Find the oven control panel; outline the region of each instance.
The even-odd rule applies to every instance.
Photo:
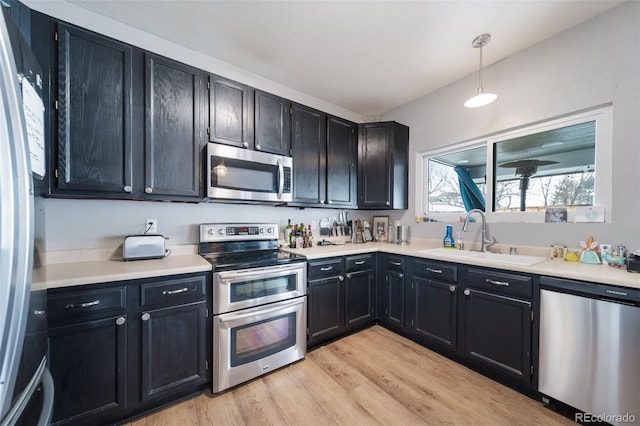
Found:
[[[278,225],[272,223],[266,224],[262,223],[258,224],[242,224],[235,223],[231,224],[200,224],[200,242],[232,241],[255,240],[273,240],[278,238]]]

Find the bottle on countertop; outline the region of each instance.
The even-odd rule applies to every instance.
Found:
[[[307,228],[308,230],[307,235],[308,233],[308,242],[307,246],[310,247],[314,246],[313,245],[313,237],[311,225],[310,223]]]
[[[455,241],[452,234],[452,225],[446,225],[446,231],[445,236],[443,240],[443,247],[448,248],[455,248]]]
[[[464,245],[462,237],[460,232],[458,232],[456,237],[455,246],[458,250],[464,250]]]
[[[293,230],[293,226],[291,222],[292,220],[293,219],[288,219],[288,223],[284,229],[284,240],[286,244],[290,244],[290,235]]]
[[[292,248],[296,248],[296,236],[298,232],[298,226],[296,223],[293,227],[293,228],[289,235],[289,247]]]

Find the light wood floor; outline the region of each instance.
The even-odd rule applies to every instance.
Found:
[[[571,425],[571,421],[547,409],[540,403],[518,393],[379,326],[375,326],[308,353],[306,359],[291,365],[217,396],[207,393],[136,421],[128,426],[159,425],[191,426],[196,425],[427,425],[454,424],[497,425]]]

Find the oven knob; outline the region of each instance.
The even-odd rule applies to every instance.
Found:
[[[265,233],[265,229],[261,227],[259,230],[260,235],[261,234],[264,234]]]
[[[209,229],[208,232],[209,235],[213,235],[214,234],[214,230],[213,229]]]
[[[225,229],[219,229],[218,232],[219,235],[225,235],[226,232]]]
[[[272,234],[273,232],[273,228],[267,228],[267,232],[268,234]]]

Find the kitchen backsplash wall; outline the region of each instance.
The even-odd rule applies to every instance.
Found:
[[[592,235],[600,242],[625,243],[628,248],[640,249],[640,228],[638,216],[640,209],[640,127],[637,122],[640,115],[640,2],[625,2],[616,8],[496,63],[488,64],[483,70],[484,89],[498,94],[498,99],[486,107],[470,109],[464,108],[463,103],[477,89],[477,72],[437,91],[390,112],[384,116],[384,120],[395,120],[410,127],[410,159],[418,153],[465,141],[474,140],[492,133],[601,105],[611,103],[613,112],[613,170],[597,170],[597,173],[613,173],[613,180],[612,197],[612,210],[605,213],[613,223],[593,224],[491,223],[490,232],[501,242],[540,245],[556,243],[575,245]],[[409,210],[396,216],[405,224],[410,224],[412,237],[437,238],[444,235],[444,223],[415,223],[416,210],[415,197],[410,196]],[[410,162],[409,194],[416,194],[416,161]],[[500,43],[511,34],[492,34],[492,43]],[[462,235],[468,240],[475,236]]]
[[[168,238],[167,245],[194,244],[198,242],[198,224],[203,223],[228,222],[273,222],[283,227],[287,224],[287,219],[292,219],[296,223],[304,222],[306,225],[332,215],[337,218],[339,210],[327,209],[303,209],[262,205],[215,203],[190,204],[182,203],[130,201],[45,199],[43,204],[46,218],[46,237],[45,250],[50,251],[74,249],[114,248],[121,244],[124,236],[143,232],[145,219],[158,219],[158,232]],[[346,210],[349,220],[358,217],[368,220],[371,216],[371,212],[357,212]],[[319,234],[314,230],[317,240]]]

